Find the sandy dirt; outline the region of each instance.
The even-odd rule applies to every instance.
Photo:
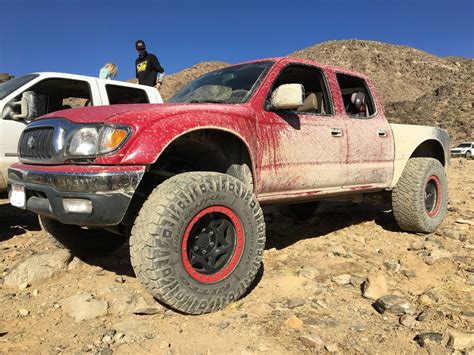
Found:
[[[253,287],[245,297],[217,313],[198,316],[183,315],[154,302],[134,276],[126,246],[107,256],[72,261],[68,268],[45,280],[18,287],[5,287],[1,282],[16,265],[35,254],[54,251],[55,247],[42,233],[35,216],[11,207],[4,195],[0,203],[0,353],[187,354],[294,354],[338,352],[379,354],[392,353],[453,353],[452,346],[447,345],[450,331],[457,330],[465,333],[474,332],[474,160],[453,159],[449,173],[449,201],[447,217],[439,230],[429,235],[404,233],[399,230],[388,207],[365,204],[323,203],[315,217],[307,221],[298,222],[281,215],[275,208],[265,208],[267,227],[267,243],[262,271]],[[402,296],[413,308],[413,314],[402,317],[386,312],[381,314],[372,306],[375,301],[362,297],[361,284],[370,274],[386,280],[389,294]],[[106,315],[80,321],[71,317],[64,300],[77,294],[90,295],[94,300],[106,302]],[[413,338],[423,332],[441,333],[443,339],[421,347]]]

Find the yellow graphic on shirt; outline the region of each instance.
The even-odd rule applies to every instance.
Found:
[[[138,64],[137,65],[137,72],[142,72],[146,71],[147,63],[147,61],[144,61]]]

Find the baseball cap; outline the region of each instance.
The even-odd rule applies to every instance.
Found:
[[[137,50],[142,49],[146,49],[146,46],[144,41],[142,40],[137,40],[135,44],[136,46],[136,48]]]

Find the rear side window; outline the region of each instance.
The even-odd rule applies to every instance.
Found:
[[[111,105],[116,104],[144,103],[149,103],[148,97],[145,91],[141,89],[126,87],[116,85],[106,84],[106,91]]]
[[[376,111],[372,95],[371,94],[366,83],[363,79],[350,75],[338,73],[337,78],[341,92],[346,113],[349,117],[356,118],[369,118],[374,115]]]

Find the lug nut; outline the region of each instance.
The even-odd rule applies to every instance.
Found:
[[[209,233],[209,236],[213,236],[214,234],[213,230],[212,232],[211,230]]]
[[[198,251],[199,250],[198,246],[195,246],[194,249],[194,251]]]
[[[212,247],[214,247],[215,244],[212,242],[211,241],[209,245]]]
[[[202,252],[201,252],[203,255],[206,254],[206,250],[202,250]]]

